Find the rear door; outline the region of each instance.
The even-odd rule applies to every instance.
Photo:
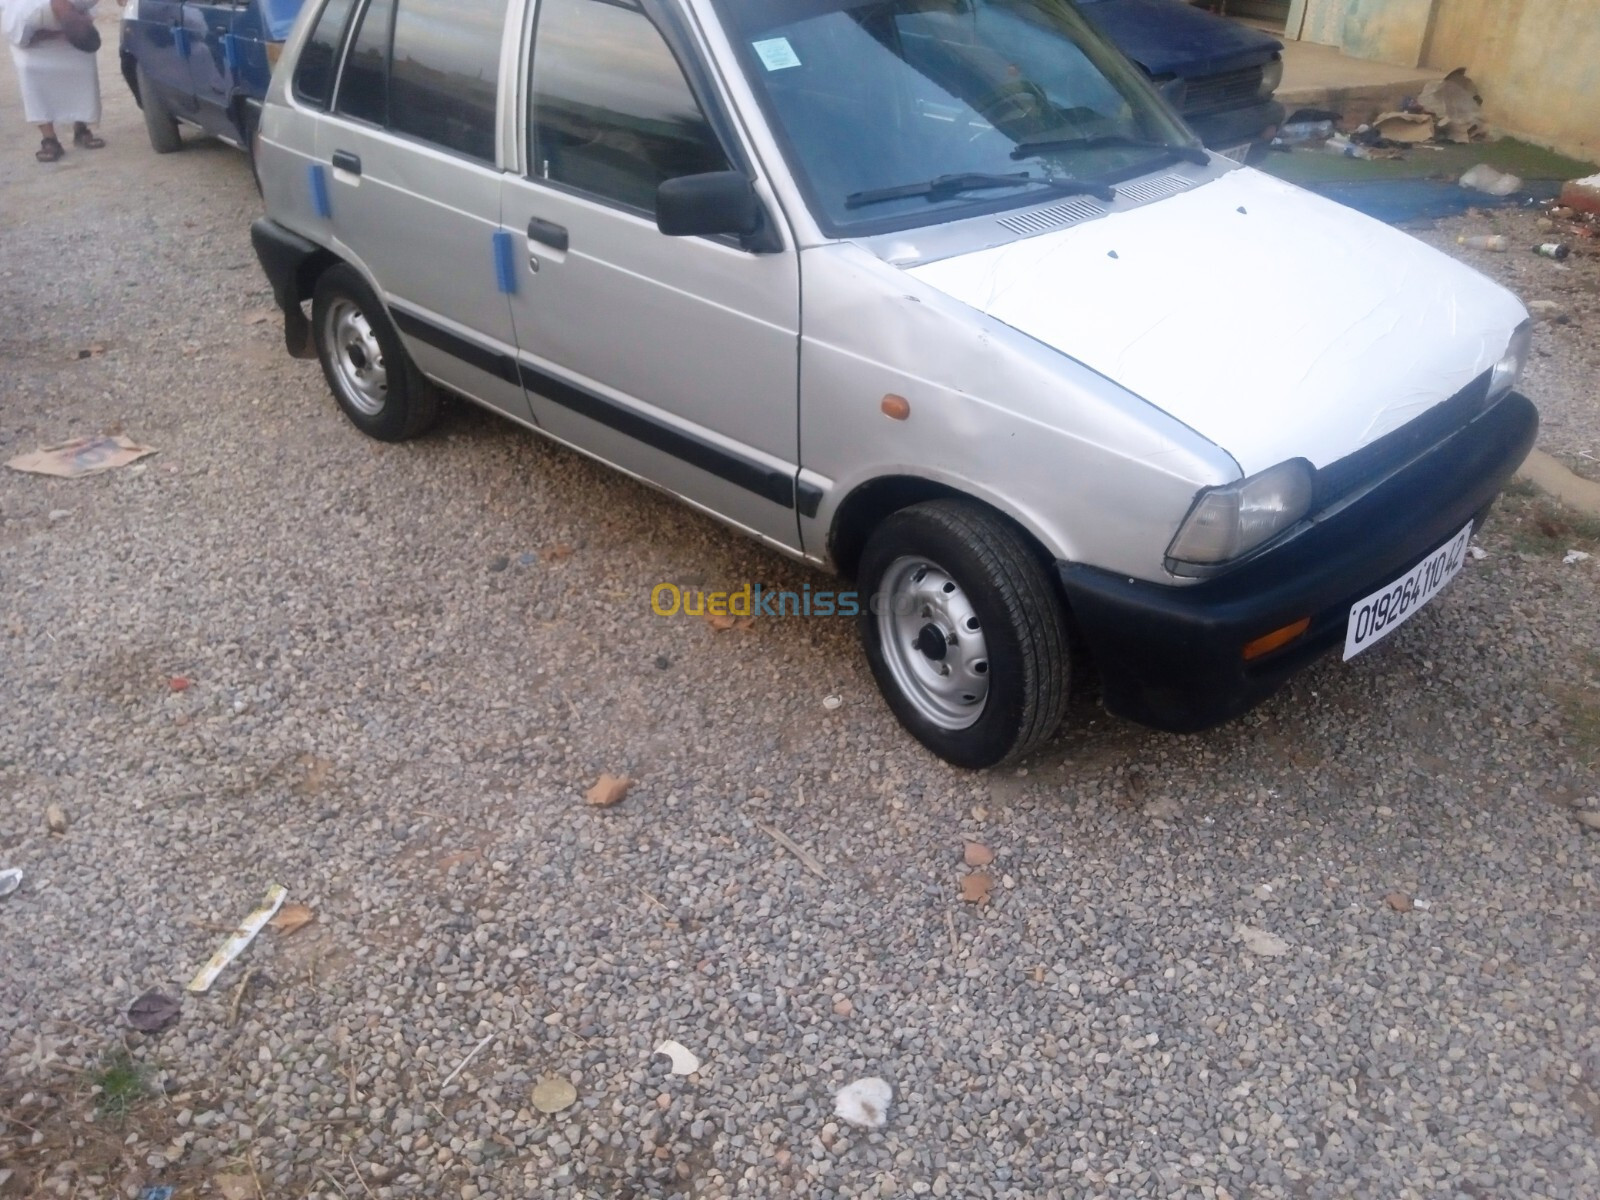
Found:
[[[730,238],[666,237],[654,220],[655,190],[665,179],[734,168],[753,176],[685,27],[651,0],[540,0],[533,39],[526,174],[506,176],[503,221],[518,247],[512,303],[525,383],[536,419],[552,434],[785,547],[798,548],[796,498],[799,296],[798,262],[791,245],[775,253],[752,253]]]
[[[508,0],[369,0],[356,15],[331,112],[319,125],[317,168],[325,173],[335,247],[373,278],[419,368],[449,386],[527,423],[530,414],[517,371],[510,305],[512,243],[501,234],[497,120],[500,67]]]

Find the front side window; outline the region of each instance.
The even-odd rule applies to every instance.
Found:
[[[339,52],[354,0],[329,0],[322,10],[299,55],[292,82],[294,95],[309,106],[325,109],[331,100]]]
[[[1053,191],[1105,191],[1114,183],[1180,158],[1204,159],[1191,134],[1165,110],[1136,69],[1062,0],[717,0],[725,22],[733,33],[748,77],[782,142],[819,222],[832,232],[907,227],[1033,201]]]
[[[393,0],[371,0],[361,16],[344,64],[336,109],[340,113],[380,125],[387,121],[387,72]]]
[[[657,187],[667,179],[728,169],[728,161],[667,43],[641,9],[621,0],[540,0],[532,74],[531,158],[535,175],[646,213],[654,213]]]
[[[390,77],[390,124],[397,131],[483,161],[494,161],[499,66],[507,0],[399,0],[394,26],[392,67]]]

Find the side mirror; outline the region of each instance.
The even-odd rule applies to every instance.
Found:
[[[672,178],[659,185],[656,200],[656,220],[660,232],[669,236],[704,236],[735,235],[747,237],[757,232],[763,223],[763,209],[752,183],[738,172],[723,171]]]

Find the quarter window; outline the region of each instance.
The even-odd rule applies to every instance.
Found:
[[[315,25],[300,53],[292,82],[295,96],[304,103],[324,110],[331,100],[339,52],[354,0],[329,0],[319,15]]]
[[[339,86],[337,110],[341,113],[380,125],[387,123],[387,67],[394,0],[371,0],[361,16],[347,56]]]
[[[495,160],[496,109],[499,65],[507,0],[400,0],[395,18],[390,83],[390,124],[395,130],[484,161]]]
[[[531,154],[536,175],[647,213],[654,213],[656,189],[667,179],[728,169],[728,161],[668,45],[642,10],[626,0],[540,0],[532,78]]]

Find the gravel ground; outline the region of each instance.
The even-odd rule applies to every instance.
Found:
[[[886,714],[844,622],[767,620],[744,632],[648,615],[654,581],[798,587],[817,578],[628,481],[469,408],[452,408],[435,435],[399,448],[363,441],[335,410],[314,365],[284,358],[246,232],[257,203],[244,158],[203,141],[158,160],[105,53],[108,149],[37,167],[6,59],[0,59],[0,458],[82,432],[121,430],[161,452],[131,468],[74,483],[0,471],[0,863],[28,873],[0,919],[0,1196],[110,1197],[168,1183],[184,1197],[730,1197],[734,1196],[1593,1197],[1600,1194],[1596,835],[1575,818],[1600,806],[1600,560],[1562,564],[1585,530],[1519,495],[1460,580],[1386,645],[1348,666],[1326,661],[1250,717],[1201,738],[1162,736],[1107,718],[1086,699],[1056,743],[1014,772],[960,774],[919,751]],[[1481,257],[1535,299],[1557,288],[1581,320],[1542,330],[1529,389],[1547,403],[1549,448],[1597,453],[1593,295],[1600,263]],[[147,987],[174,993],[274,880],[316,916],[298,933],[269,930],[162,1035],[133,1034],[119,1015]],[[867,1133],[832,1118],[834,1089],[870,1074],[895,1087],[887,1126]],[[963,837],[995,851],[988,902],[961,902]],[[531,1088],[550,1075],[575,1084],[578,1102],[553,1116],[534,1111]],[[624,801],[602,812],[582,801],[601,770],[635,779]],[[687,1078],[651,1050],[670,1037],[704,1060]]]

